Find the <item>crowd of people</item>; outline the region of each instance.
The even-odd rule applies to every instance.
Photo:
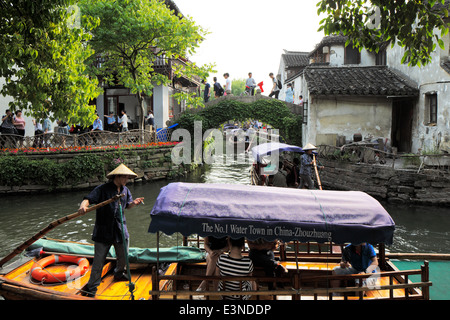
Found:
[[[252,277],[255,266],[261,268],[267,278],[273,278],[274,281],[267,282],[268,290],[284,289],[284,285],[280,280],[276,280],[288,273],[287,269],[275,255],[275,251],[280,248],[280,240],[268,241],[262,238],[252,241],[243,238],[234,239],[230,237],[217,238],[210,236],[204,237],[204,245],[206,253],[206,276],[243,277]],[[343,275],[379,272],[378,263],[375,250],[371,244],[367,243],[360,243],[358,244],[349,244],[344,248],[339,266],[333,268],[332,273],[335,275]],[[207,281],[202,281],[197,289],[200,295],[202,291],[225,291],[230,292],[230,295],[223,295],[221,299],[228,300],[247,300],[251,298],[251,295],[242,295],[232,294],[232,292],[257,290],[257,284],[253,281],[244,280],[246,281],[213,281],[208,284]],[[342,284],[337,280],[333,280],[331,284],[334,288]],[[247,241],[248,254],[244,254]]]
[[[225,82],[223,85],[218,81],[217,77],[213,77],[213,84],[212,91],[214,91],[214,97],[217,98],[231,94],[232,86],[232,81],[230,78],[229,73],[224,73],[223,75]],[[278,99],[280,92],[283,87],[281,81],[276,78],[273,73],[270,73],[269,76],[270,77],[272,86],[270,91],[269,96]],[[252,72],[249,72],[245,84],[245,93],[249,95],[254,96],[257,84],[253,76]],[[209,101],[211,97],[211,85],[203,79],[201,84],[204,84],[204,92],[203,97],[205,104]],[[285,101],[290,103],[294,103],[294,91],[291,83],[289,83],[285,92]],[[303,96],[299,94],[299,105],[303,107]]]
[[[110,112],[109,115],[105,115],[106,120],[105,123],[97,113],[96,118],[91,126],[73,125],[69,126],[63,119],[56,119],[56,124],[53,128],[51,119],[48,116],[41,120],[37,119],[31,119],[34,127],[34,139],[32,147],[36,148],[49,147],[49,135],[53,133],[64,135],[79,134],[90,132],[110,131],[111,132],[127,132],[129,127],[129,119],[125,110],[121,110],[120,116]],[[5,115],[2,116],[0,128],[0,132],[3,137],[0,136],[0,148],[22,148],[25,136],[25,130],[26,122],[22,115],[22,111],[18,109],[15,113],[10,110],[6,110]],[[149,110],[145,120],[145,125],[150,125],[152,130],[154,127],[154,117],[152,112]],[[65,147],[65,138],[62,136],[62,146]]]

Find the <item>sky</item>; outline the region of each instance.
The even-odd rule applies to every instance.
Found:
[[[249,71],[253,73],[253,77],[257,83],[264,81],[264,95],[268,95],[272,87],[269,76],[270,71],[277,75],[283,50],[311,52],[323,37],[323,32],[317,32],[321,18],[317,14],[316,4],[319,0],[226,0],[222,1],[212,0],[174,0],[183,15],[191,17],[196,23],[210,32],[197,50],[196,54],[188,58],[199,65],[214,63],[216,72],[209,75],[208,82],[212,85],[214,75],[222,85],[226,82],[222,75],[227,71],[232,79],[247,79]]]

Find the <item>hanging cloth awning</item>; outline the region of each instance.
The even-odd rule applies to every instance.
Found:
[[[289,152],[294,152],[303,153],[303,152],[302,148],[297,146],[276,142],[272,142],[268,143],[262,144],[256,146],[252,148],[252,154],[255,161],[260,162],[262,158],[263,157],[271,154],[274,152],[282,152],[286,151]]]
[[[212,184],[172,183],[162,188],[151,213],[150,233],[161,232],[170,235],[178,232],[185,236],[193,234],[218,237],[229,236],[233,238],[245,237],[250,240],[261,238],[268,240],[298,241],[303,242],[316,241],[321,243],[331,241],[338,243],[358,243],[367,242],[373,244],[392,244],[395,225],[391,217],[378,201],[363,192],[309,190],[230,184]]]

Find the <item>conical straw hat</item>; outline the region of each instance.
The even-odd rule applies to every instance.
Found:
[[[310,150],[315,150],[318,148],[310,143],[309,143],[301,149],[305,150],[303,151]]]
[[[112,176],[121,175],[126,175],[130,177],[131,178],[136,178],[137,176],[137,174],[136,174],[123,164],[120,164],[119,166],[107,175],[107,177],[108,179],[114,177]]]

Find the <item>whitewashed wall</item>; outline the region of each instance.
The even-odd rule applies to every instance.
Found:
[[[438,147],[450,151],[449,146],[445,144],[445,140],[450,138],[450,74],[445,71],[441,66],[441,62],[449,58],[449,34],[444,38],[445,48],[443,51],[438,45],[436,50],[432,54],[432,62],[426,66],[418,67],[411,67],[400,63],[405,50],[397,45],[387,50],[387,63],[389,67],[398,71],[404,74],[418,84],[420,91],[420,95],[415,108],[413,118],[412,141],[412,152],[416,153],[420,151],[438,151]],[[437,116],[437,124],[428,124],[429,115],[428,114],[426,93],[437,92],[438,101]]]

